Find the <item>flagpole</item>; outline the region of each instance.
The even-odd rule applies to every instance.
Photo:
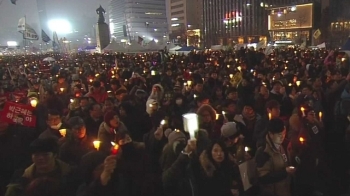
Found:
[[[26,56],[26,49],[27,51],[26,47],[27,43],[25,38],[26,30],[26,15],[24,15],[24,30],[23,34],[24,48],[24,56]]]

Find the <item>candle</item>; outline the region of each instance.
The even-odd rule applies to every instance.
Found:
[[[319,119],[321,122],[322,118],[322,114],[323,116],[322,112],[319,112]]]
[[[90,83],[94,82],[93,81],[93,79],[89,79]]]
[[[155,75],[155,71],[153,69],[151,72],[152,77],[153,76]]]
[[[230,65],[227,65],[227,68],[230,68]]]
[[[196,96],[198,95],[194,94],[194,98],[198,97]]]
[[[36,99],[32,99],[30,102],[30,103],[32,107],[36,107],[38,102]]]
[[[66,135],[66,129],[60,129],[59,131],[62,136],[65,137]]]
[[[161,127],[162,126],[166,124],[166,121],[163,119],[160,123]]]
[[[60,91],[63,92],[64,90],[64,88],[60,88]]]
[[[240,72],[241,70],[241,66],[238,66],[237,68]]]
[[[272,115],[269,111],[268,116],[269,120],[271,120],[272,119]]]
[[[302,112],[303,117],[305,117],[305,108],[301,107],[300,109]]]
[[[219,118],[219,115],[221,114],[216,114],[216,120],[220,119]]]
[[[192,83],[193,82],[189,80],[188,82],[187,80],[187,84],[189,87]]]
[[[295,169],[295,167],[291,166],[288,167],[291,169]]]
[[[152,108],[154,106],[151,104],[149,104],[149,107]]]
[[[93,142],[94,148],[97,148],[95,149],[99,150],[101,142],[102,141],[95,141]]]
[[[199,128],[198,123],[198,115],[194,113],[186,113],[188,114],[184,114],[183,117],[184,127],[185,131],[189,133],[190,137],[191,140],[195,139],[195,132],[197,132]]]
[[[232,79],[233,78],[233,74],[231,74],[228,76]]]
[[[222,111],[222,114],[225,120],[227,120],[226,115],[225,117],[226,112],[224,111]]]
[[[112,155],[117,155],[119,150],[119,145],[113,142],[111,142],[112,147],[111,152]]]
[[[70,99],[70,103],[73,103],[74,101],[74,99]]]
[[[95,74],[95,77],[98,77],[99,75],[100,74]]]
[[[296,81],[296,85],[299,86],[300,86],[301,81],[300,83],[300,81]]]
[[[305,141],[305,139],[303,137],[300,137],[299,140],[301,143],[302,145]]]
[[[249,147],[245,146],[247,147],[244,148],[246,153],[247,152],[249,151]]]

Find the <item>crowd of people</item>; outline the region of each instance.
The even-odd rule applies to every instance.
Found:
[[[194,51],[186,55],[174,55],[166,52],[134,54],[55,54],[0,57],[1,86],[0,91],[0,195],[11,196],[225,196],[336,196],[350,193],[350,127],[350,85],[349,60],[347,55],[338,51],[287,49],[276,49],[268,56],[263,49],[243,48],[236,51]],[[27,126],[16,120],[10,122],[4,118],[9,103],[30,107],[35,117],[35,126]],[[192,113],[198,115],[198,128],[192,136],[184,126],[183,114]],[[54,60],[44,61],[47,56]]]

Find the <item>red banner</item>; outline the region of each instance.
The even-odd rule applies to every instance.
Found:
[[[2,121],[6,122],[10,124],[18,124],[29,127],[35,127],[36,125],[36,117],[33,113],[34,108],[28,105],[24,105],[11,102],[6,102],[0,117]]]

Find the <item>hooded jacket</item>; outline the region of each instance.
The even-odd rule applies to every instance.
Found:
[[[151,95],[147,98],[149,99],[147,100],[152,99],[156,100],[159,103],[163,103],[160,101],[162,101],[164,94],[164,88],[159,84],[154,84],[152,88],[152,89],[158,87],[160,90],[159,94],[158,92],[154,92],[153,89]]]
[[[101,124],[99,128],[98,135],[98,140],[101,141],[101,149],[109,151],[111,146],[111,142],[114,141],[116,133],[119,131],[127,131],[127,127],[125,126],[123,122],[119,121],[119,125],[117,129],[114,129],[107,125],[107,123],[103,122]]]

